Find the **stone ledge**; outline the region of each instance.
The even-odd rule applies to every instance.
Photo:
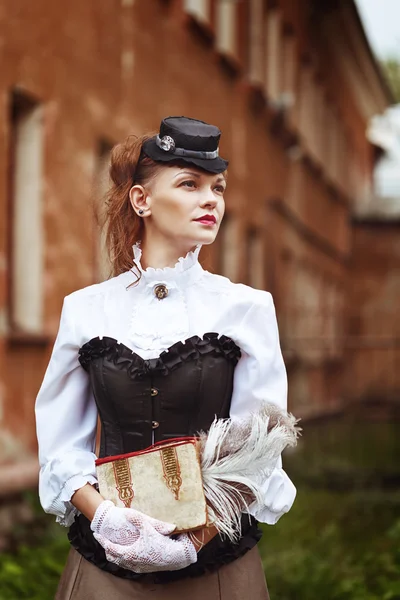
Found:
[[[25,332],[19,331],[9,331],[5,337],[6,343],[11,346],[20,347],[20,346],[29,347],[37,347],[46,348],[50,343],[53,339],[53,337],[47,334],[33,334]]]
[[[8,496],[24,490],[37,487],[38,482],[39,466],[38,460],[35,458],[26,458],[26,459],[16,462],[4,464],[0,464],[0,497]]]

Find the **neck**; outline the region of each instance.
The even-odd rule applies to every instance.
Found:
[[[188,252],[195,250],[196,246],[189,244],[179,244],[171,242],[156,243],[145,238],[141,244],[142,255],[141,264],[143,269],[146,269],[150,267],[156,269],[163,269],[167,267],[174,267],[180,258],[186,256]]]

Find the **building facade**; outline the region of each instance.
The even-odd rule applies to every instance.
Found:
[[[348,320],[347,327],[348,349],[347,374],[345,385],[345,396],[355,405],[361,405],[363,410],[375,418],[381,416],[398,418],[400,390],[400,330],[399,309],[400,285],[400,105],[396,105],[373,119],[369,127],[368,138],[383,150],[374,170],[374,185],[370,194],[358,199],[354,206],[352,230],[352,253],[350,270],[351,274],[348,297]]]
[[[365,137],[368,119],[384,110],[392,100],[371,52],[353,2],[342,0],[279,0],[145,0],[70,1],[67,6],[45,0],[3,0],[0,19],[0,240],[0,480],[8,492],[37,479],[37,468],[33,405],[56,334],[63,297],[72,291],[100,280],[106,267],[92,213],[93,197],[104,192],[110,148],[128,135],[155,130],[163,116],[184,114],[217,124],[223,132],[221,154],[230,159],[227,213],[216,244],[201,253],[204,267],[273,293],[289,377],[291,410],[306,418],[339,410],[343,403],[343,374],[345,367],[346,306],[352,247],[351,213],[355,200],[369,193],[376,149]]]

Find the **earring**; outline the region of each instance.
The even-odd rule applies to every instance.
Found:
[[[139,215],[143,215],[145,211],[143,209],[139,209],[138,211]]]

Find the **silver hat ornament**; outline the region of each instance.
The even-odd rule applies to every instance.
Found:
[[[175,149],[176,145],[174,140],[171,136],[167,135],[166,135],[161,138],[160,139],[158,135],[157,138],[157,145],[163,150],[167,152],[173,152]]]

